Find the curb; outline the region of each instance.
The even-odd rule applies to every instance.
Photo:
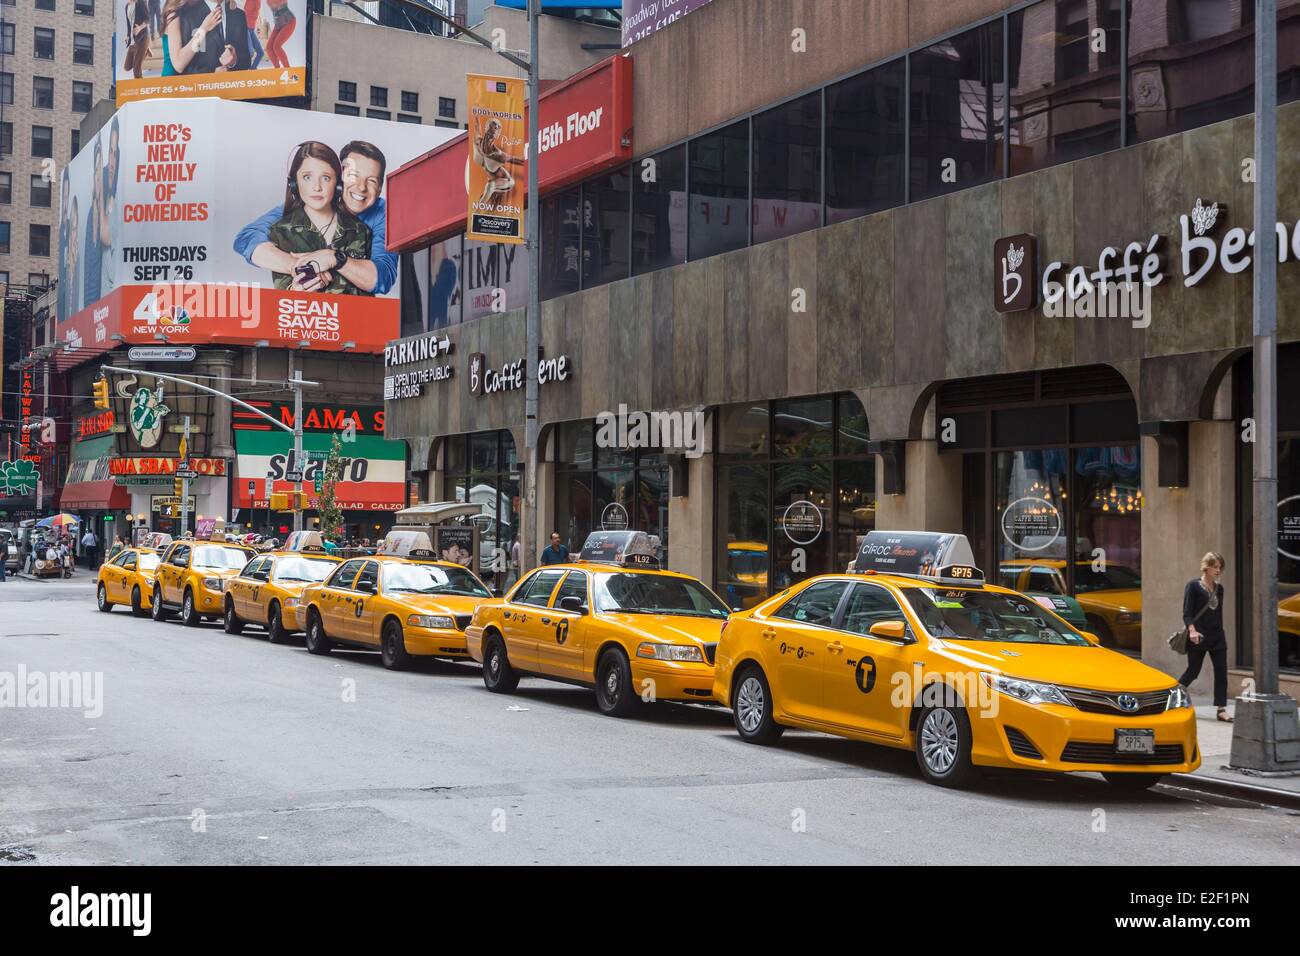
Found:
[[[1216,796],[1231,798],[1270,807],[1300,810],[1300,792],[1276,788],[1263,785],[1196,774],[1170,774],[1163,786]]]

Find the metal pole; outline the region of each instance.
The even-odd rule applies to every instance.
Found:
[[[1278,694],[1278,568],[1276,547],[1277,533],[1277,370],[1276,363],[1277,297],[1277,253],[1275,225],[1277,221],[1276,118],[1276,0],[1258,0],[1256,23],[1255,132],[1256,180],[1254,194],[1255,256],[1253,279],[1254,319],[1254,377],[1256,436],[1253,452],[1253,555],[1255,590],[1253,630],[1254,671],[1258,695]]]
[[[539,391],[538,368],[540,345],[540,292],[539,287],[541,247],[540,221],[539,160],[540,87],[539,40],[540,0],[528,0],[529,40],[528,87],[528,177],[526,218],[527,246],[529,252],[528,273],[528,303],[526,313],[526,389],[525,396],[526,428],[526,483],[525,498],[528,504],[529,520],[533,533],[529,546],[535,551],[538,538],[536,490]]]
[[[182,478],[181,509],[181,535],[183,536],[188,528],[188,506],[189,478]],[[191,423],[190,415],[184,417],[183,430],[186,453],[183,459],[188,469],[188,464]]]
[[[293,527],[295,532],[302,530],[303,520],[303,512],[299,505],[303,485],[302,478],[304,471],[302,439],[302,397],[301,370],[294,370],[292,377],[292,386],[294,393],[294,448],[293,455],[295,472],[298,476],[298,480],[295,484],[295,502]]]

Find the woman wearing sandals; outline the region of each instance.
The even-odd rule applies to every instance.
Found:
[[[1224,567],[1224,557],[1217,552],[1212,551],[1205,554],[1201,562],[1201,575],[1186,584],[1183,609],[1183,620],[1188,632],[1187,654],[1188,667],[1178,682],[1188,688],[1199,676],[1205,657],[1209,656],[1213,667],[1214,699],[1218,720],[1228,722],[1232,720],[1227,711],[1227,643],[1223,625],[1223,586],[1218,582]]]

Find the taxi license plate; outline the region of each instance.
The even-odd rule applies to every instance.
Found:
[[[1155,751],[1155,743],[1154,730],[1148,729],[1117,729],[1116,734],[1116,752],[1122,754],[1132,753],[1154,755]]]

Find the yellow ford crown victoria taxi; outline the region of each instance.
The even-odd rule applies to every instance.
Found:
[[[1086,616],[1091,633],[1096,634],[1103,646],[1141,651],[1142,605],[1140,575],[1132,569],[1121,565],[1109,564],[1102,571],[1090,561],[1077,561],[1074,568],[1075,580],[1075,598]],[[1069,593],[1065,585],[1066,561],[1057,559],[1034,560],[1014,559],[1003,563],[1000,569],[1002,584],[1020,592],[1037,592],[1064,595]]]
[[[696,578],[659,569],[656,539],[641,532],[596,532],[588,538],[576,563],[540,567],[521,580],[505,597],[482,604],[466,634],[470,656],[482,664],[486,689],[503,694],[515,690],[521,676],[537,676],[594,688],[599,709],[604,714],[620,717],[634,713],[645,700],[711,703],[713,682],[713,653],[729,608]]]
[[[153,585],[151,615],[154,621],[165,621],[177,610],[183,623],[189,626],[197,626],[201,620],[219,616],[223,613],[223,596],[227,584],[255,554],[249,549],[218,541],[192,540],[187,539],[172,542],[163,554],[156,570]]]
[[[100,611],[109,612],[114,605],[129,605],[134,615],[138,617],[145,616],[150,611],[155,571],[161,558],[157,551],[147,548],[126,548],[100,566],[97,578],[97,604]]]
[[[864,540],[853,573],[815,576],[730,619],[717,650],[715,699],[732,707],[739,736],[753,743],[773,742],[788,725],[915,751],[922,774],[934,783],[957,787],[968,780],[977,766],[1053,771],[1097,771],[1115,785],[1148,788],[1167,772],[1191,772],[1201,764],[1189,695],[1172,678],[1125,655],[1104,648],[1031,599],[1009,589],[984,584],[964,535],[872,531]]]
[[[455,661],[468,659],[465,631],[477,606],[492,595],[478,577],[462,564],[432,560],[434,553],[426,535],[420,535],[425,546],[409,548],[404,556],[390,554],[345,560],[324,581],[304,587],[297,612],[305,624],[306,647],[311,654],[328,654],[337,644],[380,651],[383,666],[397,670],[409,665],[413,657],[437,657]]]
[[[325,580],[342,561],[327,554],[320,533],[304,531],[291,534],[284,549],[255,557],[228,583],[224,600],[224,628],[227,634],[239,635],[249,623],[262,627],[272,643],[284,643],[292,633],[304,629],[298,613],[300,598],[305,587]]]

